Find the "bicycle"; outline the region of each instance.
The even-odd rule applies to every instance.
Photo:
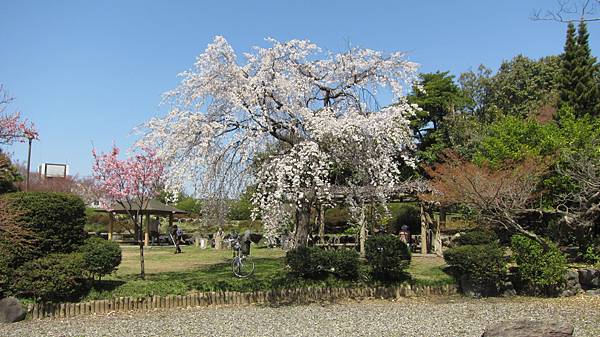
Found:
[[[239,242],[239,238],[231,238],[232,245],[231,245],[234,252],[234,256],[232,262],[232,270],[235,276],[239,278],[245,278],[253,274],[255,269],[255,265],[252,259],[249,255],[246,255],[242,248],[242,244]]]

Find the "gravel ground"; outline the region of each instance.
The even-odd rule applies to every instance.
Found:
[[[600,296],[582,296],[557,299],[514,298],[506,299],[499,298],[478,300],[453,297],[403,299],[396,301],[373,300],[358,302],[272,307],[249,306],[245,307],[195,308],[96,316],[84,316],[68,319],[51,319],[21,322],[10,325],[0,325],[0,336],[302,336],[480,336],[486,326],[499,320],[514,319],[533,319],[566,320],[575,326],[575,336],[600,337]]]

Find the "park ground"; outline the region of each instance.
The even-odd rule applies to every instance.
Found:
[[[268,306],[248,306],[175,309],[76,317],[67,319],[51,319],[19,322],[11,325],[0,325],[0,335],[8,337],[15,336],[140,336],[425,336],[429,337],[440,336],[463,337],[480,336],[486,327],[499,321],[513,319],[535,319],[567,321],[575,326],[575,337],[600,337],[600,296],[581,295],[569,298],[530,298],[526,297],[471,299],[458,296],[445,297],[407,298],[395,301],[373,300],[359,302],[345,301],[333,304],[329,303],[272,307]]]
[[[234,276],[230,267],[232,252],[228,250],[203,249],[193,246],[183,246],[183,254],[174,254],[173,247],[153,247],[145,249],[145,260],[146,280],[139,279],[140,266],[139,259],[139,249],[134,246],[123,246],[123,260],[117,271],[98,284],[83,300],[102,299],[121,296],[140,297],[155,295],[183,295],[191,291],[243,291],[266,290],[276,287],[329,286],[344,286],[361,285],[357,282],[337,280],[333,277],[324,280],[302,281],[295,278],[288,278],[284,260],[285,251],[275,248],[253,247],[251,254],[256,264],[256,270],[252,277],[245,279],[239,279]],[[455,279],[443,272],[444,260],[438,257],[424,257],[414,256],[409,270],[412,280],[405,280],[414,284],[429,285],[453,284]]]

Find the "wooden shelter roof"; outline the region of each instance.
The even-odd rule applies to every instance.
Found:
[[[188,212],[165,204],[155,199],[145,201],[143,206],[141,208],[139,202],[135,202],[131,204],[129,211],[136,212],[143,215],[160,215],[165,216],[173,214],[187,214]],[[116,203],[107,209],[100,209],[95,211],[117,214],[127,214],[127,209],[120,204]]]

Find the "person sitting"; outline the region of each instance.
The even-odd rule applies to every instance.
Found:
[[[409,245],[411,240],[409,227],[405,225],[403,225],[399,233],[399,239],[406,244]]]

